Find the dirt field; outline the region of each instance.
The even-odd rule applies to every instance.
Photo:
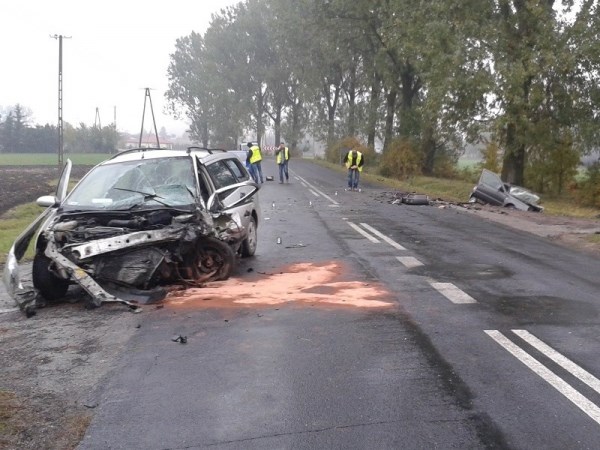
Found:
[[[28,319],[19,310],[0,314],[0,439],[0,449],[74,449],[87,428],[97,402],[97,393],[103,381],[114,368],[114,362],[140,324],[140,316],[129,312],[122,305],[106,305],[94,310],[86,310],[81,302],[76,302],[80,293],[72,289],[66,302],[39,310],[38,314]],[[452,208],[479,216],[484,220],[492,220],[596,254],[600,257],[600,244],[591,244],[586,240],[591,234],[600,233],[600,220],[580,220],[480,206],[470,207],[440,202],[431,207]],[[59,174],[55,167],[0,167],[0,214],[18,204],[34,201],[39,196],[52,193]],[[73,175],[80,178],[89,167],[74,167]],[[152,308],[146,308],[143,314],[152,313]]]
[[[37,167],[25,166],[1,166],[0,171],[0,215],[4,214],[7,210],[17,205],[34,201],[40,196],[53,193],[61,171],[56,166],[41,166]],[[80,178],[84,174],[91,168],[87,166],[75,166],[72,170],[72,177]]]

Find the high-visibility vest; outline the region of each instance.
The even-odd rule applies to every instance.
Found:
[[[250,163],[253,164],[258,162],[262,160],[261,152],[259,146],[254,145],[249,149],[252,153],[250,160]]]
[[[362,153],[358,150],[357,153],[355,165],[359,168],[357,169],[362,172],[362,166],[358,164],[361,162],[362,158]],[[347,156],[346,161],[346,167],[349,169],[351,167],[352,155],[352,151],[350,151]]]
[[[289,160],[289,151],[288,147],[284,147],[284,149],[283,150],[278,152],[277,154],[276,161],[277,164],[281,164],[284,160],[285,161]]]

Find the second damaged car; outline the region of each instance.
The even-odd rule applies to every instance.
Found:
[[[538,195],[522,187],[511,185],[502,181],[499,175],[486,169],[483,169],[478,183],[473,189],[469,199],[470,203],[477,203],[488,204],[526,211],[542,212],[544,208],[539,204],[540,198]]]
[[[197,284],[202,281],[227,279],[234,268],[237,256],[252,256],[256,249],[259,218],[258,189],[237,157],[227,152],[192,147],[187,150],[137,149],[125,151],[96,166],[66,196],[71,163],[67,161],[55,195],[40,197],[36,203],[47,208],[17,239],[8,256],[4,273],[4,282],[9,293],[23,309],[34,307],[36,298],[55,300],[64,296],[70,284],[78,284],[89,294],[90,304],[97,306],[108,301],[123,302],[135,308],[138,302],[161,298],[167,293],[163,287],[173,284]],[[18,263],[33,239],[35,250],[32,271],[33,290],[24,288],[21,282]]]

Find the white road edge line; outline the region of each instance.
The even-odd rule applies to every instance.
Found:
[[[361,223],[361,225],[369,231],[377,236],[386,242],[393,247],[399,250],[406,250],[406,248],[396,242],[371,226],[365,223]]]
[[[600,408],[581,394],[566,382],[555,374],[497,330],[485,330],[483,331],[530,369],[562,394],[596,422],[600,425]]]
[[[335,205],[339,205],[339,203],[332,198],[315,187],[313,186],[301,177],[299,175],[298,178],[310,188],[317,192],[322,196],[327,199],[333,204]]]
[[[372,236],[362,229],[357,225],[351,222],[347,222],[348,224],[349,225],[359,233],[369,240],[374,243],[379,243],[379,240]]]
[[[462,304],[477,303],[477,301],[473,298],[461,290],[451,283],[430,282],[431,286],[435,289],[441,294],[447,298],[452,302],[456,304]]]
[[[424,264],[414,257],[410,256],[405,256],[407,257],[396,257],[397,260],[402,263],[405,267],[410,268],[421,266]]]
[[[315,197],[319,197],[319,194],[313,190],[309,188],[309,190]]]
[[[531,345],[543,354],[572,374],[600,394],[600,380],[590,373],[549,346],[526,330],[510,330]]]

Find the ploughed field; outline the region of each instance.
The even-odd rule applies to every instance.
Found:
[[[57,166],[0,166],[0,216],[8,210],[18,205],[35,201],[39,197],[43,195],[48,195],[53,193],[61,171]],[[71,178],[81,178],[92,166],[74,166],[71,173]]]

